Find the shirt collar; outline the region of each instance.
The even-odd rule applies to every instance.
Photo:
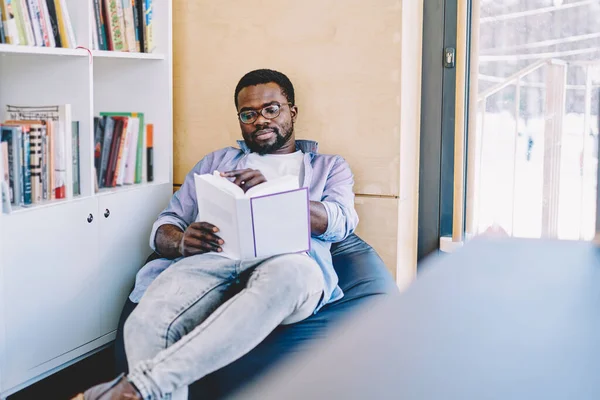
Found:
[[[300,150],[304,153],[311,153],[315,154],[318,153],[318,142],[311,140],[306,140],[300,139],[296,141],[296,150]],[[244,140],[238,140],[237,142],[241,149],[245,154],[249,154],[251,151],[246,144]]]

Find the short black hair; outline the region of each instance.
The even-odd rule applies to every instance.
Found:
[[[273,82],[280,86],[282,95],[286,97],[289,102],[295,105],[295,99],[294,88],[288,77],[284,74],[275,70],[265,69],[259,69],[247,73],[241,78],[236,87],[234,98],[236,109],[238,106],[238,95],[241,90],[246,87],[269,83]]]

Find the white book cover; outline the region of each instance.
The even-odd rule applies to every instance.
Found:
[[[198,208],[197,222],[208,222],[220,228],[218,234],[224,241],[222,256],[234,259],[248,259],[285,254],[306,252],[310,250],[310,220],[308,188],[299,188],[297,176],[287,176],[260,184],[245,192],[228,179],[220,176],[219,171],[212,174],[195,175],[195,180]]]
[[[137,155],[137,147],[139,135],[139,118],[133,117],[129,117],[129,126],[131,126],[131,131],[128,135],[128,152],[126,160],[125,172],[124,177],[124,184],[134,184]]]
[[[63,193],[65,198],[69,199],[73,197],[72,132],[72,125],[71,104],[63,104],[65,105],[47,106],[22,106],[6,105],[6,120],[44,120],[54,122],[53,126],[54,156],[54,188],[64,188],[58,192]]]
[[[69,43],[66,47],[63,43],[63,47],[76,48],[76,39],[73,26],[72,24],[68,7],[66,0],[59,0],[62,11],[63,17],[64,25],[66,29]]]
[[[27,3],[30,19],[35,40],[36,46],[45,46],[45,44],[41,27],[40,14],[38,6],[37,0],[28,0]]]
[[[100,50],[97,23],[94,12],[92,12],[91,15],[90,22],[92,26],[92,50]],[[90,7],[94,7],[93,2],[93,0],[92,1],[92,6]]]

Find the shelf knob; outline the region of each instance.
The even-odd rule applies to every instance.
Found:
[[[88,223],[91,223],[93,220],[93,215],[90,213],[87,218]]]
[[[108,218],[110,215],[110,210],[108,209],[106,209],[104,213],[105,218]]]

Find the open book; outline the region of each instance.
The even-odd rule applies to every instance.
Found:
[[[257,185],[246,192],[232,182],[215,171],[214,174],[195,175],[195,181],[198,206],[198,214],[197,221],[209,222],[219,228],[219,235],[224,242],[222,255],[233,259],[246,259],[292,253],[306,252],[310,250],[310,221],[308,188],[299,188],[298,177],[287,176]]]

